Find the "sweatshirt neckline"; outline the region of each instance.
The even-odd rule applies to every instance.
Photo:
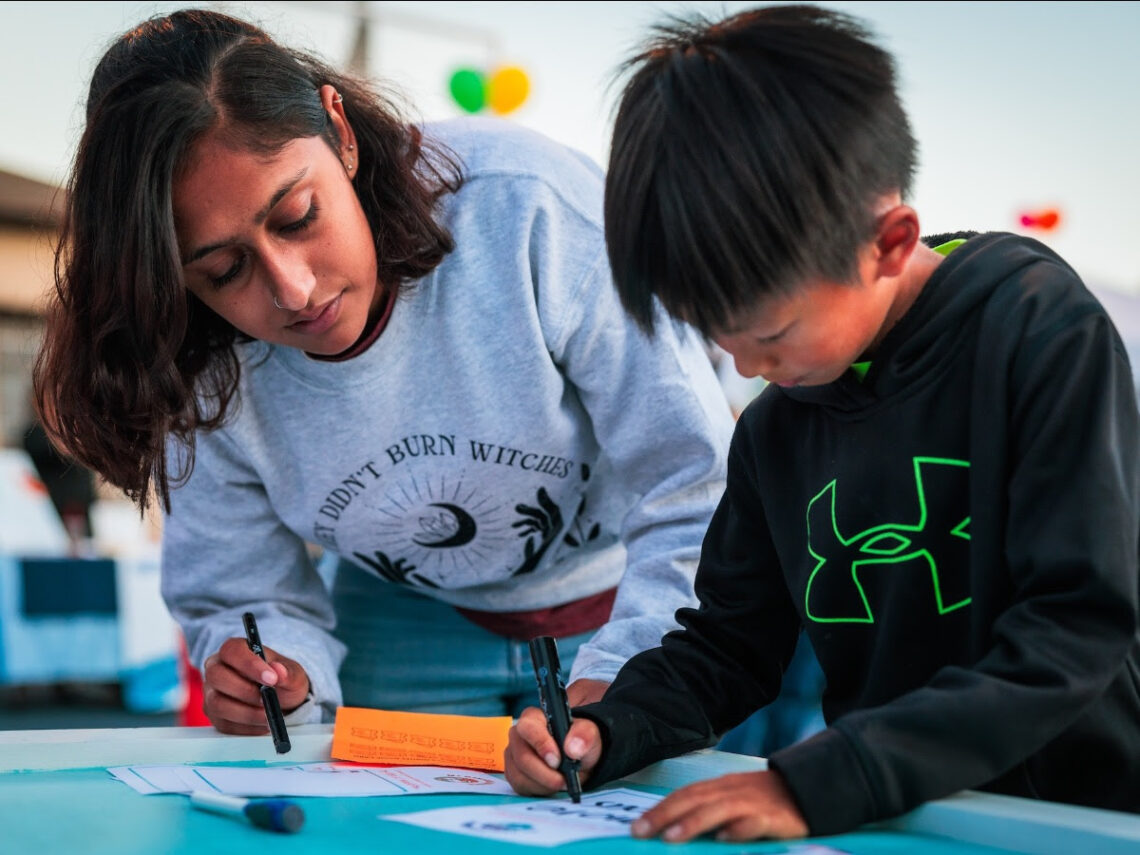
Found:
[[[408,292],[394,292],[382,323],[378,323],[374,332],[369,334],[370,344],[362,340],[350,358],[316,359],[298,348],[281,346],[269,346],[265,361],[288,373],[320,393],[334,395],[344,388],[379,384],[384,381],[384,366],[391,364],[411,347],[408,343],[415,335],[415,331],[422,319],[414,293],[426,285],[426,280]],[[251,366],[255,368],[259,361],[251,359]]]
[[[307,358],[320,362],[343,362],[356,357],[369,349],[376,341],[387,325],[394,305],[397,292],[397,288],[386,288],[383,295],[384,303],[380,313],[369,329],[365,331],[357,342],[341,353],[332,355],[321,355],[304,352]]]

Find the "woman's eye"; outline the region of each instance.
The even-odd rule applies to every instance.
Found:
[[[314,201],[310,206],[307,212],[300,219],[282,226],[280,230],[285,233],[291,233],[300,231],[306,228],[315,220],[318,210],[316,203]]]
[[[208,278],[215,288],[221,288],[236,278],[244,267],[245,260],[245,256],[240,256],[229,269],[219,276],[208,276]]]

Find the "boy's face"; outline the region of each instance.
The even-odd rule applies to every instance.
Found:
[[[874,260],[867,255],[860,260],[857,280],[848,284],[820,280],[806,283],[789,296],[772,296],[763,301],[740,328],[715,336],[716,343],[734,357],[737,372],[746,377],[760,377],[782,387],[823,385],[838,379],[851,364],[867,357],[897,318],[899,295],[896,280],[876,277]]]

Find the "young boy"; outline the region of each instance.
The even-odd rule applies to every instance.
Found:
[[[616,120],[606,196],[607,242],[615,279],[627,311],[651,332],[656,299],[674,317],[694,324],[734,356],[739,371],[771,382],[740,418],[730,454],[727,489],[705,539],[696,583],[701,607],[677,613],[683,628],[628,662],[600,702],[578,708],[565,748],[590,788],[666,757],[703,747],[775,696],[799,632],[805,631],[826,674],[825,731],[770,756],[768,771],[732,775],[679,789],[642,817],[633,833],[679,841],[710,832],[731,840],[840,833],[966,788],[1140,812],[1140,639],[1137,610],[1140,515],[1140,431],[1129,363],[1110,319],[1067,264],[1039,242],[1008,234],[967,234],[934,249],[921,242],[918,215],[905,203],[916,149],[896,92],[893,60],[850,17],[804,5],[744,11],[720,23],[671,24],[636,60]],[[512,731],[506,775],[517,791],[537,795],[561,789],[558,748],[533,708]]]

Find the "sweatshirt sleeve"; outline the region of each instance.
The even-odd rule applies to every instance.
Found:
[[[710,745],[755,710],[771,702],[779,693],[782,675],[792,656],[799,633],[799,622],[764,524],[764,515],[742,456],[742,442],[735,441],[728,462],[728,483],[703,542],[696,585],[700,608],[682,609],[677,616],[682,629],[666,634],[660,646],[637,655],[625,666],[600,702],[576,708],[573,713],[597,722],[603,737],[603,756],[589,778],[591,788],[630,773],[656,761]],[[738,427],[738,440],[746,432]]]
[[[161,587],[164,600],[186,638],[190,661],[198,668],[229,638],[243,636],[242,612],[254,611],[264,645],[300,663],[309,675],[312,697],[288,718],[293,724],[331,720],[342,699],[337,673],[344,654],[343,646],[330,635],[335,622],[328,593],[307,552],[306,544],[278,518],[254,469],[246,462],[222,429],[198,435],[195,464],[188,481],[171,491],[171,510],[164,522]]]
[[[1123,347],[1105,314],[1089,304],[1051,308],[1031,295],[1022,305],[990,307],[988,323],[1001,327],[1008,342],[1005,358],[993,352],[975,384],[991,384],[996,403],[989,414],[973,413],[971,431],[988,430],[987,442],[974,445],[998,450],[971,465],[1004,473],[1005,495],[970,503],[1006,507],[994,520],[972,518],[971,529],[1004,543],[1004,564],[989,570],[1009,574],[1011,604],[991,617],[988,648],[975,662],[943,667],[925,685],[881,706],[849,713],[813,738],[773,754],[769,765],[784,775],[814,834],[837,833],[869,821],[897,815],[927,801],[986,784],[1011,772],[1071,728],[1121,673],[1137,632],[1137,568],[1140,483],[1137,410],[1130,369]],[[1033,788],[1033,765],[1018,771]]]
[[[593,244],[597,253],[584,278],[569,291],[555,332],[553,354],[588,413],[608,472],[634,499],[619,528],[627,558],[610,619],[577,654],[570,677],[609,681],[632,655],[659,643],[663,634],[676,627],[675,610],[694,605],[693,583],[701,540],[724,487],[725,460],[733,426],[732,414],[704,346],[694,332],[662,318],[654,338],[647,337],[626,315],[617,298],[598,227]]]

